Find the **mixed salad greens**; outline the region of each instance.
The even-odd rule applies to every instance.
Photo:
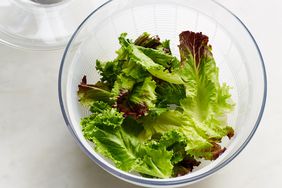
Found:
[[[179,35],[180,39],[179,49],[180,53],[180,60],[171,53],[169,39],[161,42],[158,36],[151,36],[147,33],[143,33],[135,41],[128,39],[126,33],[122,33],[119,38],[120,48],[116,51],[117,56],[114,60],[105,62],[97,60],[96,67],[102,78],[95,84],[88,84],[85,75],[79,85],[78,95],[80,103],[89,108],[92,114],[81,119],[81,125],[85,138],[94,143],[97,152],[112,160],[116,167],[128,172],[139,172],[143,177],[160,178],[166,178],[180,176],[187,174],[196,166],[200,164],[200,159],[215,160],[226,150],[220,146],[221,139],[226,136],[230,138],[234,135],[234,130],[227,124],[227,115],[234,107],[229,91],[230,87],[226,83],[220,84],[218,76],[218,68],[212,54],[212,47],[208,43],[208,37],[202,34],[189,31],[184,31]]]

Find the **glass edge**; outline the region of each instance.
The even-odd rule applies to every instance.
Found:
[[[175,185],[186,184],[202,179],[216,172],[225,166],[241,153],[241,152],[248,144],[255,133],[261,121],[266,103],[267,91],[267,78],[264,60],[258,45],[255,39],[245,24],[231,11],[221,4],[214,0],[209,0],[225,10],[235,18],[244,27],[248,34],[251,38],[257,50],[258,55],[259,55],[263,73],[264,90],[262,102],[259,114],[256,121],[255,125],[251,132],[243,144],[239,148],[236,152],[216,167],[204,173],[191,178],[181,180],[177,180],[169,179],[166,181],[153,181],[150,179],[142,179],[122,173],[111,167],[103,163],[90,153],[87,149],[82,143],[79,139],[67,117],[64,107],[61,88],[62,88],[62,75],[64,64],[65,59],[69,49],[75,37],[79,31],[86,21],[100,9],[114,0],[109,0],[101,5],[86,17],[83,21],[78,27],[74,33],[71,37],[66,47],[62,58],[60,68],[59,67],[58,89],[59,101],[61,109],[62,114],[66,124],[71,133],[75,138],[76,142],[80,147],[87,155],[89,157],[101,167],[105,170],[111,173],[115,176],[128,181],[133,182],[137,182],[138,184],[162,186],[171,186]]]

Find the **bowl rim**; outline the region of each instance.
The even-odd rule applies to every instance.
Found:
[[[260,61],[262,67],[264,88],[262,101],[261,102],[261,107],[257,119],[253,128],[246,140],[243,143],[233,154],[217,166],[209,170],[202,174],[196,175],[196,176],[184,179],[154,179],[139,177],[120,170],[115,167],[110,166],[102,162],[89,152],[87,148],[83,145],[74,129],[72,124],[69,120],[66,113],[63,100],[62,87],[62,76],[64,67],[64,63],[68,53],[69,49],[71,46],[75,37],[86,22],[89,19],[99,10],[108,4],[116,0],[108,0],[101,5],[88,15],[81,23],[71,37],[64,51],[59,70],[58,83],[58,88],[59,102],[62,114],[66,124],[69,130],[74,137],[76,142],[88,157],[105,170],[109,172],[113,175],[126,181],[139,184],[150,186],[150,185],[161,186],[175,186],[183,184],[187,184],[193,182],[198,181],[213,174],[225,166],[240,154],[242,150],[246,147],[255,133],[261,121],[264,111],[266,103],[267,93],[267,78],[265,65],[262,54],[256,41],[247,27],[236,15],[224,6],[215,0],[209,0],[217,6],[223,9],[228,13],[234,17],[243,27],[249,36],[253,43],[257,51]]]

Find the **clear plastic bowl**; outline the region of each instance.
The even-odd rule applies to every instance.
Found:
[[[100,3],[105,1],[99,0],[24,0],[0,0],[0,43],[21,49],[36,50],[41,50],[45,51],[64,48],[73,33],[80,23],[88,14],[92,12],[93,8],[97,8]]]
[[[266,97],[266,75],[262,56],[254,39],[244,24],[233,14],[215,1],[207,0],[112,0],[107,2],[91,13],[81,24],[72,37],[65,51],[61,64],[59,75],[59,98],[63,116],[70,131],[84,152],[101,167],[116,177],[135,184],[151,187],[165,186],[169,187],[189,184],[200,180],[214,173],[229,163],[244,149],[257,129],[263,113]],[[201,165],[201,167],[184,176],[167,179],[152,179],[146,178],[119,170],[108,161],[94,151],[93,146],[83,136],[79,122],[81,117],[85,116],[88,112],[79,105],[77,98],[77,86],[81,80],[82,76],[86,74],[89,82],[95,82],[100,78],[95,69],[95,59],[109,60],[115,57],[115,50],[119,47],[117,39],[120,33],[127,32],[132,39],[145,31],[154,34],[158,34],[161,39],[171,39],[172,52],[177,55],[178,34],[185,30],[199,31],[209,36],[215,58],[219,67],[220,80],[226,82],[233,87],[232,94],[236,104],[236,110],[229,117],[229,123],[235,128],[235,137],[230,140],[226,139],[223,144],[227,147],[227,151],[215,161]]]

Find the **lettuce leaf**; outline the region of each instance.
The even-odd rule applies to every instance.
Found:
[[[176,73],[172,72],[171,72],[161,65],[154,62],[151,58],[146,55],[136,46],[132,44],[131,43],[128,47],[129,55],[132,61],[133,61],[140,65],[145,69],[153,76],[160,79],[171,83],[177,84],[181,84],[184,82],[183,81],[180,75]]]
[[[215,144],[215,142],[204,135],[201,135],[202,127],[197,124],[190,118],[184,113],[182,113],[176,110],[170,110],[160,114],[159,116],[153,119],[149,116],[143,118],[138,121],[144,126],[144,130],[139,134],[139,138],[142,139],[149,140],[153,138],[157,135],[162,135],[172,130],[179,132],[185,136],[185,149],[186,153],[196,158],[204,158],[210,160],[215,160],[218,156],[219,150],[224,149],[219,146]]]
[[[89,107],[96,101],[103,101],[108,103],[112,103],[112,101],[110,99],[111,93],[109,90],[108,86],[101,82],[97,82],[95,85],[89,84],[87,84],[87,79],[85,75],[82,79],[81,83],[78,86],[78,93],[77,91],[78,97],[80,99],[78,99],[81,104],[87,107]]]
[[[122,91],[126,91],[127,92],[132,90],[136,81],[132,78],[123,74],[121,74],[117,76],[117,80],[114,83],[111,93],[114,98],[117,98]]]
[[[140,65],[133,61],[127,60],[123,65],[122,71],[124,74],[125,75],[132,78],[137,82],[142,82],[144,81],[146,77],[150,76],[150,74]]]
[[[144,147],[146,148],[140,151],[143,155],[143,157],[140,163],[134,168],[137,172],[151,176],[161,178],[167,178],[171,177],[172,173],[173,166],[170,160],[172,156],[172,152],[168,151],[164,148],[157,149],[153,149],[149,147]]]
[[[98,60],[96,60],[96,70],[100,73],[101,77],[101,81],[105,83],[110,87],[108,88],[112,88],[115,81],[116,81],[117,77],[121,72],[121,68],[123,63],[122,61],[114,60],[115,61],[102,62]]]
[[[146,48],[155,49],[160,46],[162,45],[162,44],[159,37],[157,35],[155,36],[150,36],[150,34],[146,32],[145,32],[137,38],[134,42],[135,45],[142,46]]]
[[[122,114],[109,106],[100,103],[96,106],[107,107],[104,109],[96,109],[93,114],[88,117],[83,118],[81,122],[83,129],[84,136],[89,140],[95,143],[95,150],[106,157],[111,159],[115,164],[119,168],[126,171],[133,171],[152,176],[162,178],[167,178],[171,176],[173,166],[170,161],[173,153],[164,149],[154,149],[148,144],[146,145],[144,140],[140,140],[133,135],[138,134],[139,128],[133,128],[130,126],[140,126],[137,124],[133,124],[127,125],[122,122],[129,122],[124,120]],[[128,121],[132,123],[134,121]]]
[[[234,131],[227,123],[226,112],[231,111],[234,106],[229,91],[229,87],[225,84],[220,84],[218,76],[218,69],[211,52],[211,47],[208,43],[208,37],[200,33],[196,33],[188,31],[180,33],[180,43],[179,48],[181,56],[181,62],[184,67],[182,73],[187,80],[185,84],[186,90],[186,98],[181,100],[180,104],[186,114],[191,117],[195,124],[197,124],[200,132],[202,136],[206,136],[208,139],[220,141],[222,137],[228,135],[229,137],[233,136]]]
[[[143,103],[150,109],[154,107],[155,107],[156,97],[156,93],[155,91],[156,87],[156,83],[151,77],[147,77],[141,85],[137,85],[132,93],[130,97],[130,101],[136,104],[140,104]]]
[[[180,100],[185,98],[186,97],[186,93],[184,85],[176,84],[172,84],[168,82],[158,81],[157,88],[156,86],[157,100],[157,105],[160,107],[167,107],[172,104],[180,106]]]
[[[115,107],[116,106],[119,111],[124,113],[124,116],[131,116],[135,118],[138,118],[147,114],[147,113],[151,108],[155,107],[156,95],[155,91],[156,85],[155,81],[150,77],[146,77],[142,83],[135,83],[134,80],[130,79],[127,77],[122,76],[120,77],[119,77],[114,86],[114,88],[112,92],[113,93],[117,96],[116,103]]]
[[[179,61],[176,57],[171,55],[167,53],[162,50],[151,49],[151,48],[138,47],[139,50],[142,51],[142,52],[156,63],[163,66],[164,68],[170,72],[175,68],[179,67],[180,66],[180,62]]]
[[[153,76],[160,79],[173,83],[177,84],[181,84],[183,83],[182,78],[177,74],[179,73],[174,73],[167,69],[169,67],[165,67],[160,63],[164,63],[164,59],[160,58],[165,56],[168,62],[168,63],[165,64],[169,64],[171,63],[174,67],[177,63],[179,63],[177,59],[171,55],[167,55],[163,53],[159,50],[155,50],[155,51],[151,48],[147,48],[153,51],[148,52],[147,50],[142,47],[136,45],[130,40],[126,38],[127,33],[122,33],[119,38],[119,40],[121,47],[117,52],[118,54],[118,59],[122,59],[128,61],[134,62],[138,65],[139,65]],[[152,54],[154,53],[156,54],[161,57],[156,57],[155,56],[155,60],[161,64],[159,64],[153,61],[150,57],[145,54],[142,50],[146,51],[147,53],[151,54],[151,57],[153,57]]]
[[[145,32],[137,38],[134,42],[135,45],[145,47],[144,49],[158,49],[158,50],[168,54],[171,54],[170,45],[170,41],[168,40],[164,40],[166,41],[161,42],[159,37],[158,35],[154,36],[151,36],[149,33]]]

